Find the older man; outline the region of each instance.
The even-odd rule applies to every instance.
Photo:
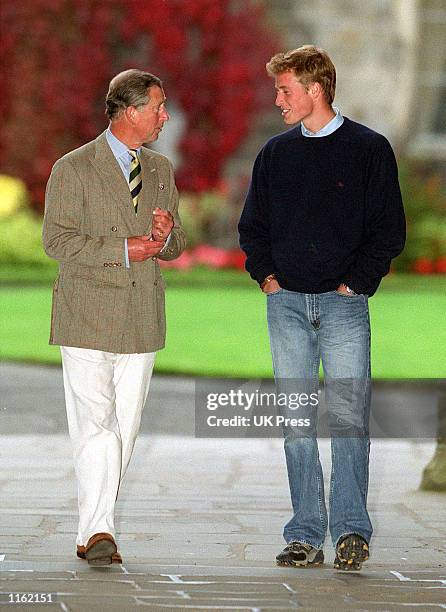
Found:
[[[170,162],[163,156],[142,146],[156,140],[169,116],[166,107],[166,99],[161,81],[153,74],[133,69],[120,73],[111,80],[106,99],[106,110],[110,126],[93,141],[63,156],[54,166],[47,186],[43,241],[46,253],[59,262],[59,274],[54,284],[50,343],[61,345],[67,415],[78,483],[79,521],[77,540],[77,555],[93,566],[122,561],[115,542],[114,511],[120,485],[130,460],[150,382],[156,352],[165,345],[164,285],[156,258],[168,260],[178,257],[185,247],[185,238],[178,214],[178,195]]]
[[[336,82],[335,67],[325,50],[309,45],[273,57],[267,65],[268,73],[275,78],[276,101],[286,125],[297,126],[269,140],[256,158],[250,189],[239,225],[241,245],[247,255],[246,268],[267,296],[268,324],[275,377],[279,386],[290,392],[298,391],[317,396],[319,365],[322,360],[332,442],[332,463],[329,522],[325,502],[323,477],[316,437],[316,406],[303,405],[298,410],[310,427],[285,427],[285,450],[294,515],[284,528],[285,548],[276,558],[279,565],[314,566],[324,562],[323,546],[328,525],[336,552],[335,569],[359,569],[368,556],[372,526],[367,510],[369,444],[368,429],[370,398],[370,333],[368,298],[374,294],[391,261],[404,248],[405,224],[394,153],[385,137],[343,116],[333,105]]]

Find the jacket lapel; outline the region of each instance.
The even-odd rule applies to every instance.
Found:
[[[135,214],[130,192],[129,186],[118,163],[113,154],[107,142],[104,131],[96,140],[96,149],[95,156],[92,162],[102,177],[105,189],[111,199],[115,200],[119,207],[131,231],[138,235],[138,218]],[[144,182],[143,187],[142,192],[144,188]]]

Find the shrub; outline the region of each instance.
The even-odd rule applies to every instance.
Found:
[[[400,166],[400,181],[407,220],[407,239],[406,246],[402,254],[394,260],[394,270],[413,271],[421,273],[442,272],[443,266],[442,262],[446,255],[446,196],[440,175],[434,174],[420,176],[415,166],[404,161]]]

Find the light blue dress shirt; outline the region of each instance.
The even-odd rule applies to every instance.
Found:
[[[306,128],[303,122],[301,122],[301,129],[303,136],[308,137],[323,137],[329,135],[335,131],[343,124],[344,120],[343,116],[341,115],[340,110],[336,107],[332,107],[336,114],[335,117],[319,130],[316,132],[312,132]]]
[[[117,138],[114,135],[109,126],[106,131],[106,138],[111,150],[122,170],[127,182],[129,181],[130,171],[130,167],[132,159],[128,147]],[[141,146],[137,149],[138,157],[141,151]]]

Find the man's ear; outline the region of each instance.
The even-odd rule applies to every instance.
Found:
[[[136,107],[132,106],[130,106],[125,109],[124,114],[127,120],[131,125],[135,124],[137,112]]]
[[[322,94],[322,88],[319,82],[314,82],[310,84],[309,88],[309,92],[313,98],[314,99],[315,99],[319,98]]]

